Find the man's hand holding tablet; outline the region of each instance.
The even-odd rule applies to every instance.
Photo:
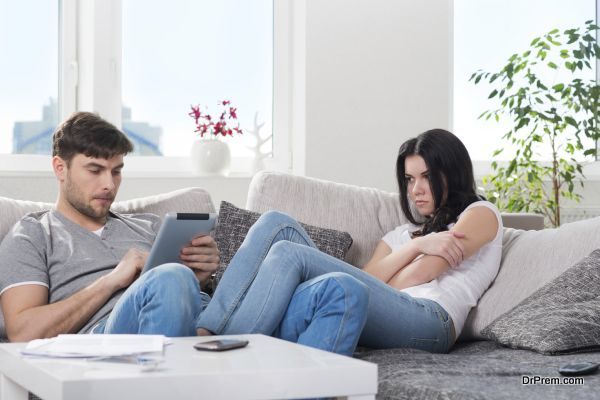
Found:
[[[167,213],[160,228],[141,274],[159,265],[172,262],[184,263],[194,270],[200,279],[204,273],[197,270],[203,271],[202,264],[207,264],[199,259],[198,255],[211,252],[219,254],[213,239],[207,236],[214,227],[216,219],[216,214],[198,213]],[[203,247],[215,247],[214,249],[195,250]],[[210,276],[210,271],[205,273]]]
[[[182,263],[192,269],[204,289],[206,284],[210,282],[210,279],[219,267],[220,259],[220,253],[216,243],[212,236],[203,234],[193,239],[191,243],[188,247],[184,247],[181,251],[180,258]]]

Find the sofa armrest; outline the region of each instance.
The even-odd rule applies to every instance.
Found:
[[[504,228],[509,228],[525,230],[540,230],[544,229],[544,219],[543,215],[539,214],[531,213],[502,213],[501,215]]]

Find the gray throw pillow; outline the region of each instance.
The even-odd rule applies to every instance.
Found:
[[[215,240],[220,251],[220,266],[216,273],[215,280],[215,284],[219,281],[226,268],[244,240],[250,227],[257,221],[261,214],[243,209],[238,208],[229,202],[221,201],[218,220],[215,230]],[[315,244],[320,250],[339,259],[344,260],[346,254],[352,243],[352,239],[350,234],[332,229],[322,228],[304,224],[301,224]]]
[[[482,331],[482,335],[503,345],[513,348],[527,349],[549,355],[600,350],[600,249],[597,249],[553,280],[541,288],[510,311],[502,315]]]

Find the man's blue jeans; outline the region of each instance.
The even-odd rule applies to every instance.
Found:
[[[172,263],[159,266],[142,275],[124,292],[107,318],[101,322],[93,329],[93,333],[120,333],[161,334],[172,337],[196,335],[195,320],[211,299],[206,293],[201,292],[199,282],[191,269],[182,264]]]
[[[360,338],[361,345],[376,348],[411,347],[433,352],[447,352],[453,344],[452,321],[446,311],[434,301],[412,297],[392,287],[359,269],[318,250],[301,226],[292,218],[283,213],[271,211],[263,214],[250,230],[245,240],[227,268],[209,304],[198,319],[197,326],[218,334],[227,334],[251,332],[272,333],[283,336],[289,321],[297,321],[291,310],[302,312],[302,304],[296,307],[296,297],[306,285],[310,285],[319,277],[343,277],[355,286],[355,298],[346,294],[352,301],[343,317],[333,318],[332,326],[337,323],[347,342],[344,348],[348,348],[352,337],[350,327],[360,329],[363,311],[367,307],[367,320]],[[331,325],[328,331],[314,332],[315,336],[308,335],[307,339],[314,345],[319,339],[331,334]],[[368,296],[362,293],[365,287],[369,289]],[[353,277],[353,282],[347,279]]]

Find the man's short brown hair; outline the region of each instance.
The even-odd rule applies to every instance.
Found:
[[[125,155],[133,151],[133,145],[126,135],[113,125],[96,114],[88,112],[77,112],[72,115],[60,125],[56,129],[53,135],[53,156],[59,156],[69,164],[75,155],[82,154],[88,157],[108,159],[118,155]]]

